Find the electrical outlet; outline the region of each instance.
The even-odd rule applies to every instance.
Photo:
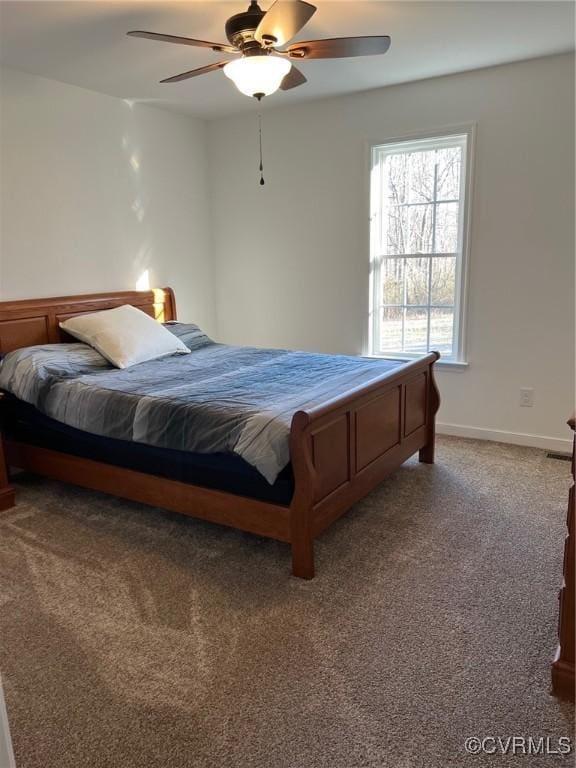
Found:
[[[534,388],[520,388],[520,407],[534,407]]]

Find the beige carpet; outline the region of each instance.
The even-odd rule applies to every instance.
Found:
[[[18,768],[381,768],[568,765],[572,760],[549,756],[465,756],[466,736],[564,736],[570,733],[573,710],[549,696],[549,663],[554,651],[569,470],[569,463],[547,459],[543,451],[443,438],[435,467],[410,462],[326,533],[317,544],[317,578],[310,583],[290,578],[287,546],[26,475],[17,479],[18,507],[0,515],[0,661]]]

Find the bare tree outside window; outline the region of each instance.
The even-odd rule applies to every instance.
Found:
[[[448,358],[455,357],[455,321],[458,277],[462,246],[463,183],[467,136],[451,136],[374,147],[372,155],[371,231],[371,245],[374,274],[374,338],[373,351],[377,354],[421,354],[435,348]]]

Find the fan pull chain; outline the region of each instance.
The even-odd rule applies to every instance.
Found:
[[[262,187],[265,183],[263,173],[263,163],[262,140],[262,116],[260,112],[258,114],[259,138],[259,152],[260,162],[259,166],[260,176],[260,184]]]

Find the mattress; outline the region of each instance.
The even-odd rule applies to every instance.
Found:
[[[34,407],[45,416],[75,429],[103,437],[155,447],[201,454],[235,454],[256,469],[272,486],[290,459],[290,427],[295,411],[312,409],[394,371],[402,362],[284,350],[237,347],[214,343],[195,326],[175,323],[168,328],[190,348],[191,353],[144,362],[126,369],[115,369],[94,349],[79,343],[56,344],[22,348],[7,354],[0,368],[0,388]]]
[[[6,393],[0,404],[0,425],[6,438],[84,458],[145,473],[284,506],[290,505],[294,488],[292,469],[290,463],[281,471],[272,486],[254,467],[237,455],[228,453],[211,453],[207,454],[167,449],[134,442],[99,436],[67,426],[44,415],[32,406]]]

